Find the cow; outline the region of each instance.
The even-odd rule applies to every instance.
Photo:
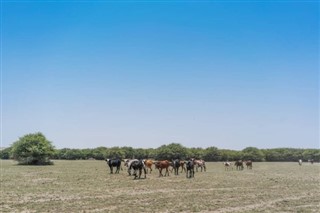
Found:
[[[172,165],[174,172],[175,175],[178,175],[179,174],[180,160],[178,159],[174,159],[176,160],[172,160]]]
[[[148,169],[150,169],[150,173],[149,171],[150,175],[152,171],[153,160],[152,160],[146,159],[148,160],[144,160],[145,167],[146,167],[148,173]]]
[[[252,161],[250,160],[246,161],[245,162],[245,163],[247,167],[247,169],[252,169]]]
[[[169,177],[169,171],[168,169],[170,165],[170,162],[167,160],[162,160],[164,161],[159,161],[155,162],[155,168],[159,170],[159,177],[162,176],[163,176],[162,171],[164,169],[166,169],[165,176],[167,176],[168,175]]]
[[[107,159],[104,161],[106,161],[110,169],[110,174],[113,174],[113,167],[116,167],[117,168],[115,172],[115,173],[119,173],[120,167],[122,171],[121,162],[121,160],[119,159]]]
[[[205,172],[206,170],[206,168],[205,161],[201,159],[199,160],[194,160],[194,164],[196,168],[197,173],[198,171],[199,166],[201,169],[201,173],[203,169]]]
[[[133,170],[134,179],[138,178],[137,177],[141,178],[142,170],[144,171],[144,178],[146,178],[146,172],[147,174],[146,170],[145,165],[143,160],[135,160],[130,163],[129,170]],[[139,175],[137,175],[137,171],[139,171]]]
[[[229,170],[230,167],[233,171],[232,163],[227,161],[228,162],[224,162],[223,164],[225,168],[225,170]]]
[[[186,172],[186,165],[185,167],[186,161],[180,161],[181,173],[184,171]]]
[[[131,172],[132,168],[130,168],[131,164],[134,162],[138,161],[138,159],[125,159],[125,161],[124,165],[128,168],[127,171],[129,175],[130,176],[131,176]]]
[[[243,170],[244,166],[243,165],[243,161],[241,160],[239,160],[235,162],[234,165],[235,165],[237,170]]]
[[[310,162],[312,165],[314,163],[314,159],[309,159],[308,162]]]
[[[191,178],[193,177],[194,179],[194,172],[195,174],[194,167],[194,159],[191,159],[187,161],[186,164],[186,176],[187,178]]]

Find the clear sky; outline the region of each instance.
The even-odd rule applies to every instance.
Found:
[[[40,131],[58,148],[86,148],[122,146],[153,148],[174,142],[189,147],[215,147],[239,150],[249,146],[260,148],[290,147],[295,148],[319,148],[319,1],[151,1],[26,1],[2,1],[2,16],[1,35],[2,41],[1,98],[2,114],[1,147],[7,147],[23,135]]]

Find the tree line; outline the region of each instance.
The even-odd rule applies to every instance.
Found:
[[[297,161],[301,159],[305,161],[312,159],[316,162],[320,162],[320,149],[305,149],[285,148],[263,149],[259,149],[255,147],[248,147],[240,151],[224,149],[219,149],[213,146],[206,148],[188,148],[178,143],[172,143],[167,145],[163,145],[157,148],[135,148],[124,146],[126,147],[99,147],[91,149],[69,149],[71,148],[56,149],[52,146],[50,149],[49,155],[50,159],[76,160],[83,159],[92,159],[101,160],[109,158],[118,158],[122,159],[129,158],[137,158],[144,159],[149,158],[157,160],[170,159],[187,159],[191,157],[205,160],[206,161],[233,161],[241,159],[246,160],[251,160],[256,162],[263,161]],[[33,158],[27,157],[21,158],[28,161],[35,159],[43,153],[41,149],[35,146],[26,148],[28,141],[21,141],[21,138],[18,142],[14,143],[13,146],[4,149],[0,151],[0,159],[15,159],[21,155],[21,153],[26,153],[25,149],[32,153]],[[18,150],[18,145],[20,146]]]

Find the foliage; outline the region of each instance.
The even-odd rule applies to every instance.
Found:
[[[125,153],[121,148],[117,147],[112,147],[114,148],[107,149],[105,156],[105,159],[110,158],[108,159],[113,159],[118,158],[123,159],[125,155]]]
[[[180,144],[176,143],[172,143],[168,145],[163,145],[156,150],[156,153],[155,158],[159,160],[163,160],[167,159],[171,160],[172,159],[185,159],[187,156],[187,149],[183,146]]]
[[[74,149],[66,148],[54,150],[52,157],[54,159],[64,159],[71,160],[90,159],[103,160],[107,158],[121,158],[119,159],[130,158],[152,159],[161,160],[165,159],[169,160],[178,158],[179,159],[186,159],[191,158],[203,159],[206,161],[233,161],[241,159],[246,160],[252,160],[256,162],[261,161],[297,161],[301,158],[304,162],[312,159],[316,162],[320,162],[320,149],[300,149],[286,148],[264,149],[259,149],[255,147],[248,147],[240,151],[235,150],[219,149],[217,147],[213,146],[206,148],[197,147],[187,148],[178,143],[172,143],[167,145],[163,145],[155,149],[151,148],[145,149],[141,148],[123,147],[113,147],[109,148],[105,147],[99,147],[92,149]],[[8,153],[14,147],[10,147],[0,151],[0,159],[9,159]]]
[[[220,161],[221,157],[217,147],[210,147],[206,148],[203,152],[204,153],[203,155],[203,159],[206,161]]]
[[[191,157],[199,159],[203,159],[206,161],[233,161],[241,159],[246,160],[252,160],[256,162],[261,161],[298,161],[299,158],[305,161],[312,159],[316,162],[320,161],[320,149],[296,149],[288,148],[266,149],[260,149],[253,147],[248,147],[240,151],[223,149],[219,149],[213,146],[205,149],[201,148],[187,148],[179,144],[173,143],[168,145],[163,145],[155,149],[147,149],[127,147],[113,147],[111,148],[101,147],[93,149],[85,149],[81,150],[73,149],[63,149],[55,151],[60,155],[55,155],[55,159],[87,159],[92,158],[100,160],[107,158],[113,158],[117,157],[122,158],[150,158],[159,160],[168,159],[170,160],[175,158],[186,159]],[[69,150],[67,154],[65,150]]]
[[[243,150],[242,151],[243,156],[241,157],[245,160],[251,160],[256,162],[257,161],[264,161],[265,159],[264,160],[264,155],[262,151],[257,148],[253,147],[248,147]]]
[[[0,150],[0,159],[10,159],[11,147],[7,147],[9,148],[6,148],[2,150]]]
[[[47,140],[43,134],[39,132],[39,133],[32,134],[28,134],[22,137],[17,141],[13,143],[11,152],[13,159],[18,161],[20,165],[48,165],[53,163],[50,161],[50,157],[54,154],[54,148],[51,143],[51,142]]]

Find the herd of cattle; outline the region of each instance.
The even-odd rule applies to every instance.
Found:
[[[153,165],[159,172],[159,177],[161,176],[169,176],[169,171],[171,172],[173,171],[175,175],[179,175],[179,169],[181,168],[181,172],[186,172],[186,178],[193,178],[196,170],[197,173],[200,168],[202,173],[202,171],[206,171],[206,165],[204,160],[192,158],[188,160],[181,160],[177,159],[169,161],[169,160],[156,161],[148,159],[126,159],[122,160],[118,159],[105,159],[110,169],[110,173],[113,174],[113,167],[117,167],[115,173],[119,173],[120,169],[122,170],[121,163],[123,161],[129,175],[133,175],[134,179],[141,178],[142,172],[144,172],[144,179],[149,170],[151,174]],[[247,169],[252,169],[252,161],[246,161],[238,160],[233,164],[227,161],[223,163],[225,170],[233,169],[234,165],[237,170],[243,170],[245,164],[247,167]],[[164,175],[163,174],[163,169],[164,171]]]

